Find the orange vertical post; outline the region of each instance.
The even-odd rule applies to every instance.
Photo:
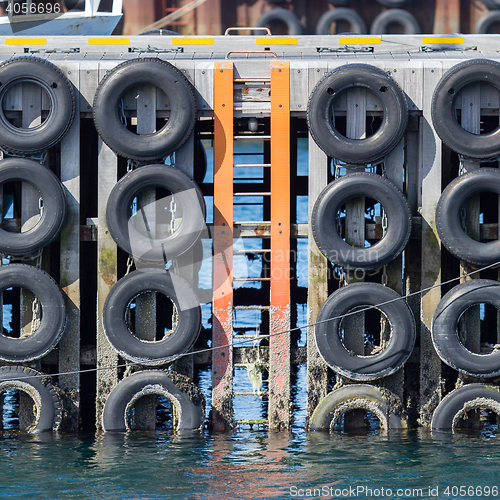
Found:
[[[270,429],[287,429],[290,425],[290,299],[290,75],[288,62],[271,62],[271,283],[270,334],[269,425]]]
[[[232,404],[233,384],[232,380],[233,364],[232,348],[233,328],[233,290],[232,286],[233,266],[233,134],[233,64],[228,62],[215,63],[214,84],[214,193],[213,270],[213,331],[212,378],[213,387],[212,394],[212,429],[222,431],[232,426]]]

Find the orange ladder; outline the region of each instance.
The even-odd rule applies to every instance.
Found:
[[[233,298],[233,196],[240,194],[234,193],[233,184],[234,155],[233,140],[270,140],[271,164],[258,165],[271,169],[271,193],[243,193],[247,195],[265,195],[271,197],[271,221],[270,225],[271,243],[270,294],[270,349],[268,426],[272,429],[284,429],[289,427],[291,422],[290,403],[290,181],[290,85],[289,62],[275,61],[270,62],[271,108],[271,136],[253,135],[235,136],[233,125],[234,114],[233,91],[234,82],[246,82],[250,79],[233,79],[234,62],[226,61],[215,63],[214,84],[214,225],[213,240],[214,262],[213,268],[214,292],[213,300],[212,413],[212,425],[215,430],[224,430],[233,426],[232,399],[234,395],[233,388],[233,316],[235,308]],[[264,310],[264,304],[253,307]],[[270,78],[258,78],[263,83]]]

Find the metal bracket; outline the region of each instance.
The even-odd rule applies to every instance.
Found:
[[[183,47],[171,48],[158,48],[148,45],[147,48],[133,47],[129,47],[128,50],[129,53],[180,53],[184,52],[184,48]]]
[[[276,53],[276,52],[268,50],[259,51],[253,50],[234,50],[229,52],[225,55],[227,60],[231,54],[272,54],[276,60],[278,57]]]
[[[32,49],[28,47],[24,47],[24,53],[32,53],[30,54],[37,53],[49,54],[54,53],[80,53],[80,48],[58,49],[60,48],[48,49]]]
[[[266,31],[267,35],[271,35],[272,34],[270,29],[266,27],[228,27],[223,35],[228,36],[231,31],[251,30],[255,30]]]
[[[345,45],[342,47],[337,48],[325,47],[317,47],[317,52],[320,53],[374,53],[374,46],[364,47],[356,47]]]
[[[451,47],[440,45],[439,45],[435,47],[429,46],[421,46],[420,49],[421,52],[442,52],[447,51],[445,52],[453,51],[457,52],[466,51],[475,51],[477,50],[477,46],[458,47]]]

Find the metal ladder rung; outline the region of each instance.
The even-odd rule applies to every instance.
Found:
[[[233,196],[271,196],[271,193],[269,192],[247,192],[249,193],[243,192],[239,192],[241,193],[233,193]]]
[[[238,335],[233,335],[233,340],[242,340],[240,339],[247,340],[253,340],[255,341],[268,339],[268,336],[264,335],[252,335],[236,334]]]
[[[258,141],[267,140],[271,140],[271,136],[269,135],[252,135],[248,134],[250,135],[234,136],[233,139],[236,140],[260,140]]]
[[[239,254],[258,253],[270,253],[271,251],[271,249],[251,249],[247,250],[233,250],[233,254]]]
[[[236,168],[242,168],[247,167],[254,168],[267,167],[271,167],[271,164],[233,164],[233,167]]]
[[[233,278],[233,281],[270,281],[270,278]]]
[[[261,306],[254,305],[250,306],[234,306],[233,309],[236,310],[269,310],[270,308],[270,306]]]
[[[256,82],[271,82],[271,78],[262,78],[252,77],[250,78],[235,78],[234,77],[233,82],[237,83]]]
[[[258,396],[266,396],[268,395],[268,391],[260,391],[258,392],[233,392],[233,396],[253,396],[251,395]]]

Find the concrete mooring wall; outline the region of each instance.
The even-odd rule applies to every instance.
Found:
[[[102,412],[111,391],[132,369],[108,342],[101,322],[106,295],[127,272],[128,254],[117,247],[107,228],[106,207],[111,190],[130,169],[126,159],[115,154],[99,137],[91,115],[96,89],[106,73],[125,60],[152,57],[168,61],[181,71],[194,87],[198,111],[194,133],[175,154],[174,163],[195,179],[206,198],[210,237],[204,243],[203,275],[213,265],[213,303],[203,307],[203,327],[191,354],[160,368],[177,371],[198,383],[201,373],[212,368],[212,416],[208,420],[217,430],[234,426],[235,417],[242,424],[268,424],[270,428],[286,429],[294,422],[290,392],[299,366],[307,367],[307,399],[301,402],[308,418],[329,392],[357,382],[332,372],[317,351],[314,326],[303,329],[303,338],[297,328],[314,322],[326,298],[336,290],[355,281],[383,283],[400,295],[413,294],[407,299],[416,323],[416,343],[405,365],[394,374],[368,383],[384,390],[392,408],[411,426],[429,426],[436,406],[453,389],[478,380],[442,363],[431,341],[432,318],[441,297],[475,267],[452,256],[440,242],[436,227],[436,206],[444,188],[456,177],[478,168],[481,162],[464,159],[442,143],[433,126],[431,104],[436,85],[450,68],[469,59],[498,59],[498,36],[470,36],[460,39],[431,39],[418,36],[387,35],[372,38],[306,37],[219,37],[183,39],[168,37],[100,39],[90,44],[87,37],[49,38],[43,42],[27,39],[13,47],[0,40],[1,60],[28,54],[46,59],[61,69],[76,89],[76,117],[67,135],[47,153],[45,165],[59,177],[65,189],[68,215],[59,238],[44,249],[40,266],[55,279],[66,296],[67,320],[62,340],[47,356],[22,364],[52,376],[63,405],[62,429],[71,430],[102,428]],[[319,193],[335,178],[334,165],[308,132],[306,117],[309,97],[318,82],[329,72],[351,62],[379,67],[401,87],[408,103],[408,122],[402,139],[381,162],[366,167],[387,178],[403,192],[412,210],[413,231],[404,252],[378,271],[361,275],[334,268],[318,249],[305,216],[306,201],[309,218]],[[336,100],[335,116],[348,138],[361,139],[384,117],[370,93],[357,89]],[[485,121],[498,128],[500,82],[493,81],[490,87],[471,85],[464,89],[457,109],[466,130],[483,129]],[[381,238],[384,230],[382,213],[366,210],[370,203],[356,198],[345,205],[345,240],[358,247]],[[126,119],[144,133],[154,131],[157,121],[169,116],[158,91],[132,88],[123,100]],[[369,311],[344,320],[344,346],[361,355],[368,341],[380,345],[391,336],[385,319]],[[476,306],[467,311],[460,325],[463,341],[473,353],[498,340],[496,312]],[[465,225],[487,242],[498,238],[498,203],[495,196],[472,200],[466,208]],[[41,117],[49,106],[36,89],[28,92],[19,85],[2,111],[14,120],[31,109]],[[160,323],[167,321],[153,297],[136,304],[136,335],[147,340]],[[258,396],[233,384],[233,374],[255,365],[262,370],[264,382]],[[224,262],[207,260],[209,252],[224,249],[231,232],[242,239],[245,251],[231,247]],[[173,265],[191,282],[198,281],[197,259],[191,254]],[[21,211],[7,216],[4,195],[3,225],[20,225],[30,209],[30,195],[23,195]],[[235,398],[257,411],[257,418],[239,419],[232,405]],[[9,298],[14,311],[11,326],[19,328],[32,319],[19,319],[23,304]],[[244,177],[237,173],[247,154],[255,164],[255,175]],[[154,403],[143,404],[144,428],[154,427]],[[490,268],[478,276],[498,282],[498,269]],[[250,271],[245,277],[237,275],[236,267],[244,262]],[[208,169],[204,176],[200,143],[205,147]],[[255,215],[250,221],[237,219],[243,213]],[[345,175],[345,164],[340,163],[340,175]],[[453,278],[457,281],[430,289]],[[152,367],[135,366],[134,370],[147,370]],[[496,159],[486,166],[498,168]],[[306,254],[308,282],[304,277]],[[496,377],[487,381],[497,387]]]

